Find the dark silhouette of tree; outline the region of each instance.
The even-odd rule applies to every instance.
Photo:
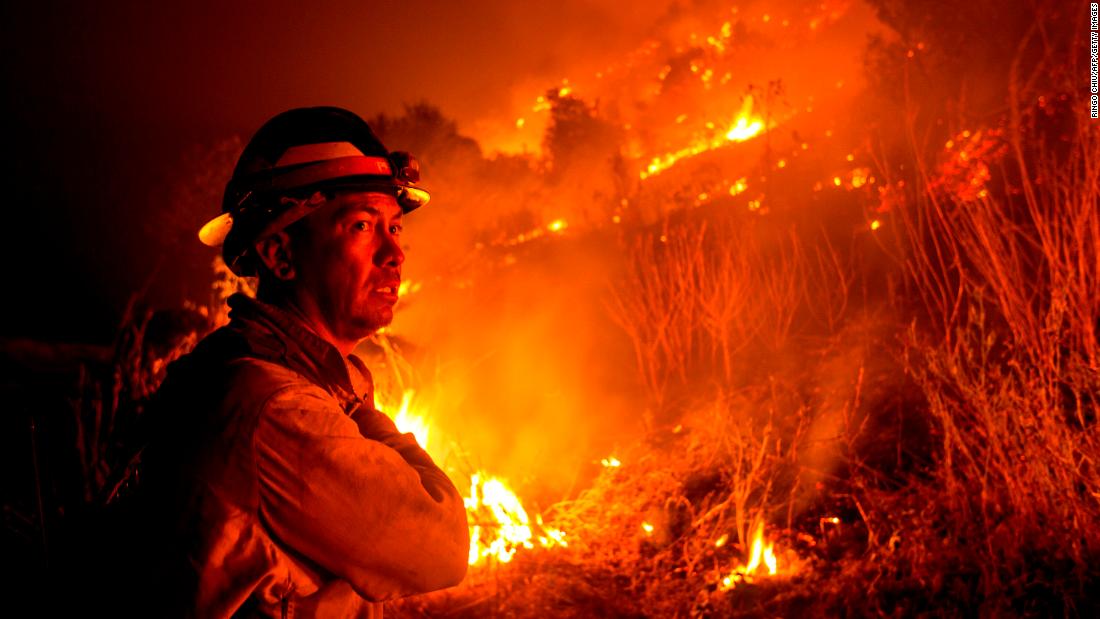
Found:
[[[962,3],[949,0],[869,0],[879,19],[896,33],[896,37],[873,36],[867,51],[868,76],[876,92],[895,105],[917,112],[917,128],[971,121],[1005,112],[1012,88],[1018,89],[1017,100],[1023,100],[1030,93],[1049,91],[1065,78],[1076,33],[1078,44],[1084,41],[1087,5],[1045,0],[1006,3],[993,0],[977,0]],[[1074,19],[1075,9],[1081,19]]]
[[[623,132],[615,125],[599,116],[595,107],[572,95],[561,96],[555,88],[546,94],[551,106],[551,118],[544,137],[544,146],[548,159],[552,181],[560,180],[576,168],[582,168],[588,171],[604,171],[614,155],[618,154]]]
[[[368,122],[389,149],[412,152],[425,167],[432,167],[443,161],[454,162],[458,161],[479,162],[483,159],[480,146],[474,139],[461,135],[455,122],[445,116],[439,108],[426,102],[406,105],[402,116],[379,115]]]

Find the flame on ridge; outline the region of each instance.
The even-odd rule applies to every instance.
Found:
[[[753,99],[751,95],[745,97],[739,112],[727,130],[720,134],[701,138],[694,141],[684,148],[653,158],[646,168],[639,173],[642,180],[660,173],[676,164],[680,160],[700,154],[736,142],[746,141],[760,134],[764,129],[764,121],[752,113]]]

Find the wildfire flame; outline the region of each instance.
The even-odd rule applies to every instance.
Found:
[[[548,224],[519,234],[507,240],[495,243],[494,245],[509,247],[523,244],[545,236],[547,232],[557,235],[564,233],[569,226],[568,222],[564,219],[559,218],[552,221]]]
[[[505,481],[478,471],[471,475],[469,496],[463,497],[470,526],[470,545],[468,564],[475,565],[494,559],[501,563],[509,563],[520,548],[532,549],[536,547],[549,548],[567,546],[564,532],[545,524],[539,513],[532,522],[520,499]],[[405,433],[412,433],[421,447],[430,452],[428,440],[432,433],[428,415],[416,412],[412,406],[415,391],[410,389],[403,392],[400,407],[392,417],[399,430]]]
[[[734,588],[738,583],[751,583],[755,577],[764,575],[773,576],[778,573],[778,564],[774,549],[774,543],[765,541],[764,534],[764,524],[761,520],[755,529],[747,564],[737,567],[726,576],[721,579],[720,589],[724,591]]]
[[[402,396],[402,400],[399,409],[393,416],[393,421],[400,431],[404,433],[412,433],[421,447],[428,452],[430,429],[430,425],[424,417],[410,412],[410,406],[416,391],[410,389],[405,391]]]
[[[563,531],[545,526],[540,516],[536,516],[535,528],[531,523],[526,511],[518,497],[502,480],[478,472],[471,476],[470,497],[463,498],[471,525],[470,532],[471,542],[468,561],[473,566],[483,559],[491,557],[502,563],[510,562],[518,548],[534,549],[535,543],[544,548],[567,545]],[[536,536],[536,528],[540,534]]]

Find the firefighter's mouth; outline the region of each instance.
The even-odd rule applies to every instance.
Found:
[[[390,281],[384,282],[371,290],[372,294],[378,295],[390,299],[396,300],[399,294],[400,286],[400,280],[392,280]]]

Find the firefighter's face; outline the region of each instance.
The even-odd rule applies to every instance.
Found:
[[[404,254],[399,244],[402,227],[402,211],[393,195],[373,192],[341,193],[314,214],[304,219],[305,233],[295,239],[293,249],[296,285],[301,293],[312,295],[332,334],[346,340],[362,339],[392,321],[394,304],[397,300]]]

